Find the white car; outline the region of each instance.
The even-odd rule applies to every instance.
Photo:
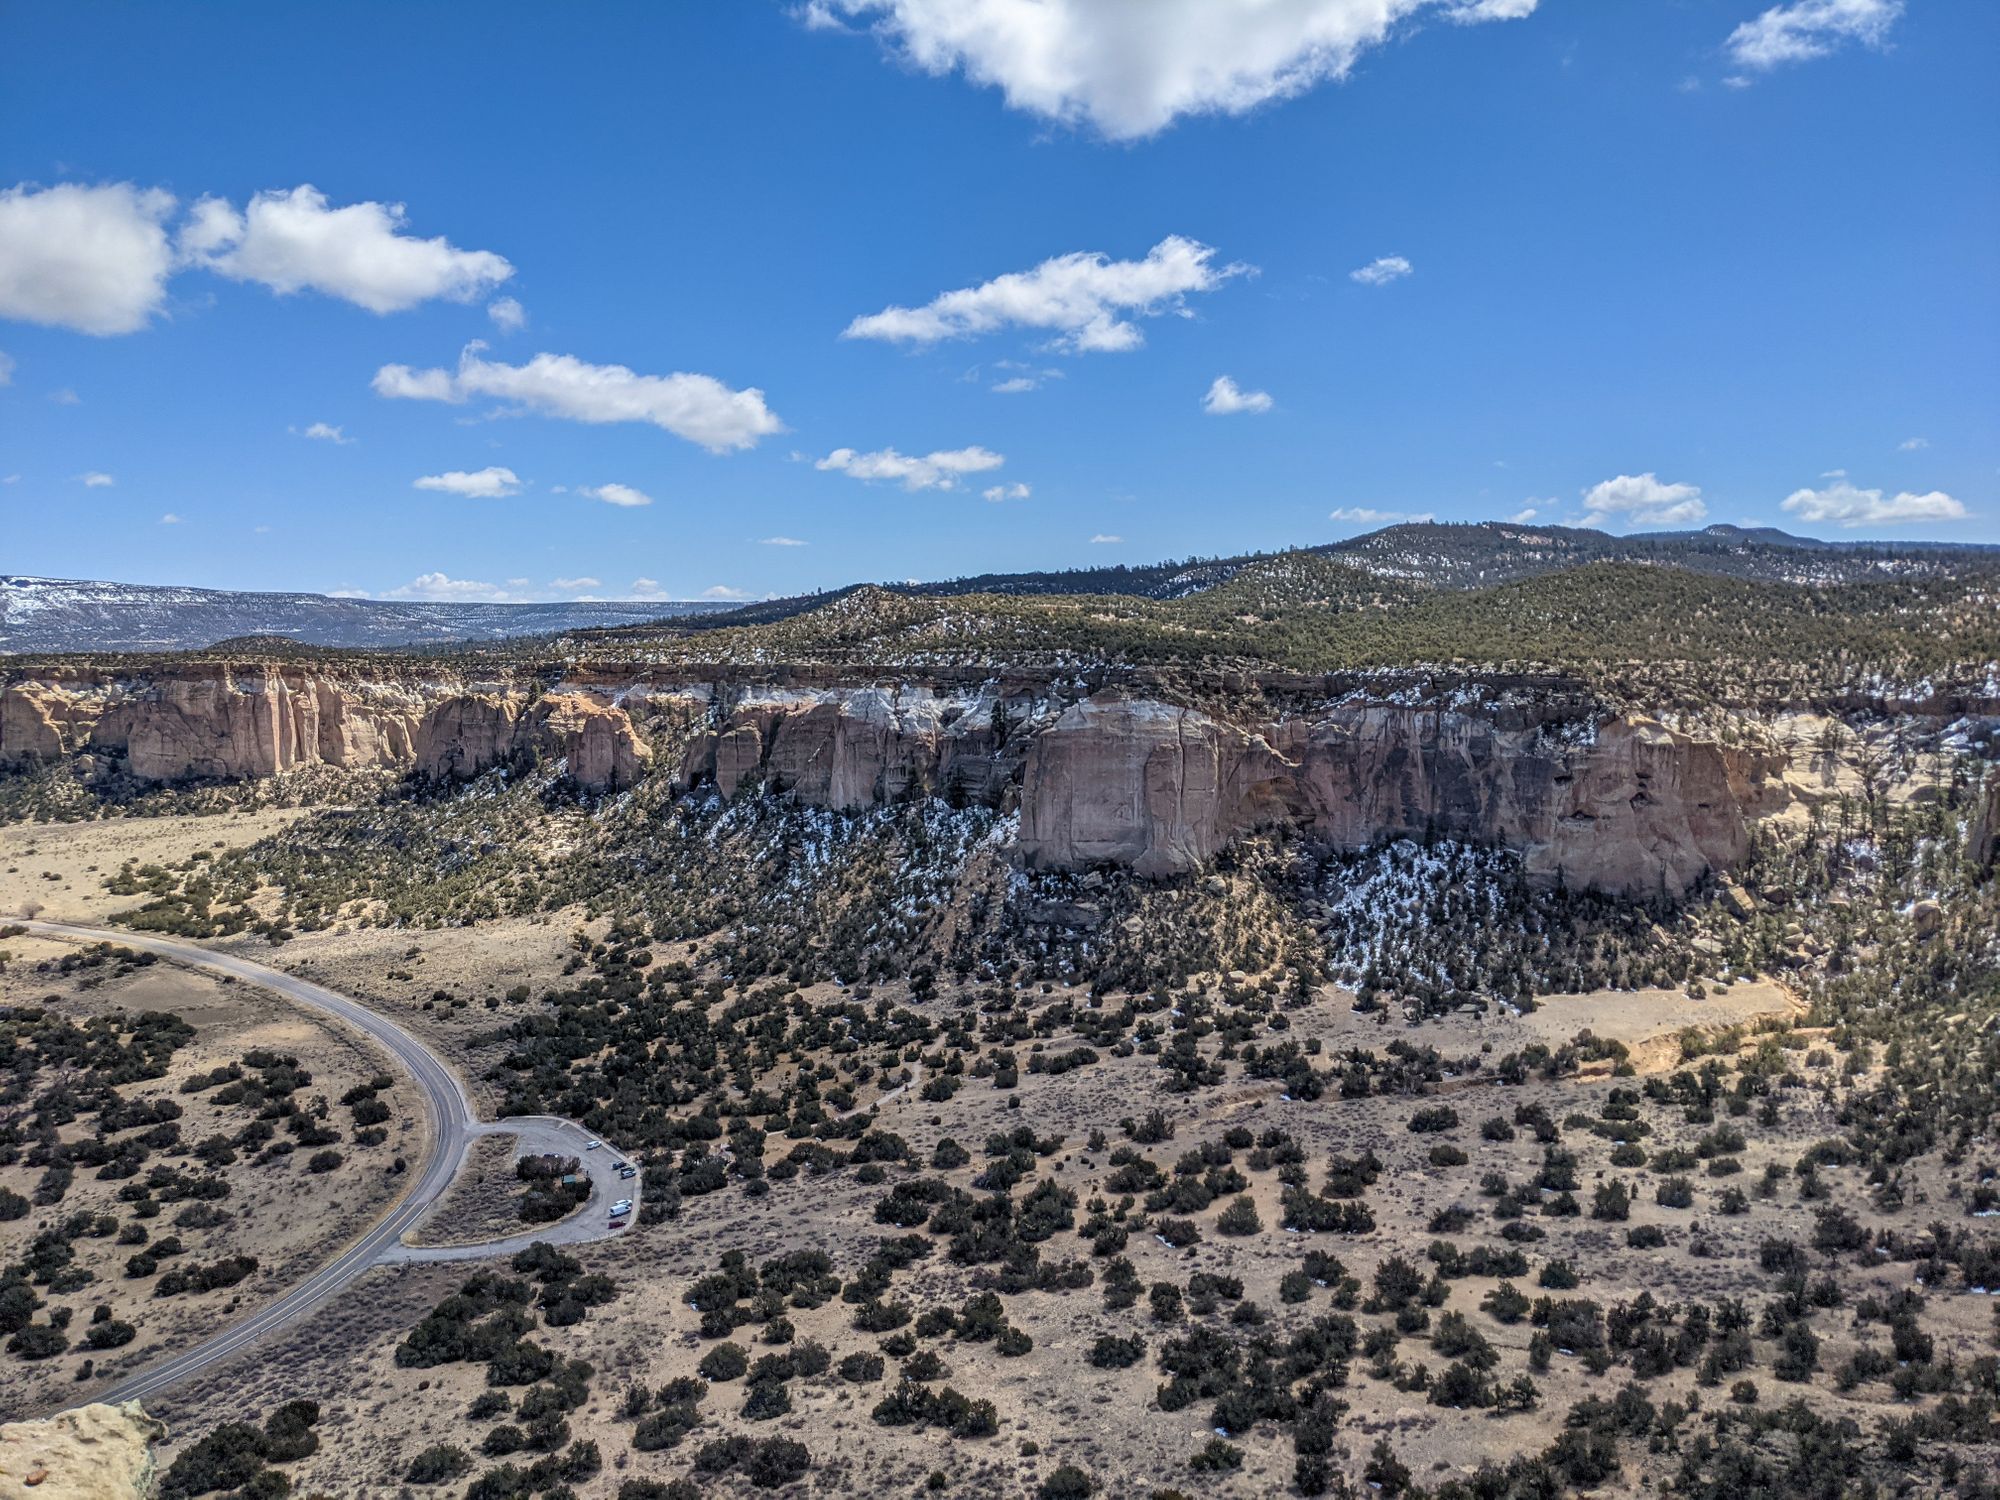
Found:
[[[621,1200],[611,1206],[610,1215],[616,1217],[629,1213],[633,1206],[631,1200]]]
[[[603,1144],[600,1140],[593,1139],[588,1141],[584,1149],[588,1152],[598,1150],[602,1148]]]

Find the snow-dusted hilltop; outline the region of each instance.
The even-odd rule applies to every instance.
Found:
[[[308,646],[378,647],[503,638],[657,620],[715,608],[700,602],[588,602],[513,604],[385,601],[300,593],[263,593],[0,575],[0,653],[185,650],[239,637],[281,636]]]

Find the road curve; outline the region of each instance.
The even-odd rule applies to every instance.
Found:
[[[573,1122],[545,1117],[479,1122],[461,1083],[442,1059],[405,1028],[352,999],[303,978],[192,944],[164,937],[55,922],[16,919],[32,934],[50,938],[118,944],[265,989],[358,1029],[388,1049],[418,1082],[434,1147],[395,1205],[365,1233],[276,1299],[204,1341],[133,1374],[88,1399],[111,1403],[146,1397],[177,1384],[234,1355],[317,1307],[373,1265],[428,1260],[469,1260],[509,1254],[536,1241],[579,1243],[624,1231],[609,1229],[603,1216],[614,1196],[638,1199],[639,1178],[620,1184],[611,1167],[617,1155],[609,1148],[585,1152],[593,1137]],[[516,1134],[526,1150],[565,1150],[586,1163],[592,1187],[589,1201],[568,1219],[522,1234],[480,1244],[429,1249],[403,1245],[403,1236],[417,1226],[449,1187],[474,1136],[495,1133]]]

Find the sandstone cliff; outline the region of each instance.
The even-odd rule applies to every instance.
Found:
[[[0,1500],[148,1500],[155,1492],[156,1468],[152,1447],[166,1436],[166,1425],[148,1416],[136,1401],[117,1406],[93,1403],[47,1419],[0,1424]]]
[[[1068,868],[1111,862],[1162,877],[1197,870],[1232,840],[1258,828],[1287,827],[1349,849],[1429,833],[1515,848],[1534,877],[1630,894],[1676,893],[1743,858],[1751,824],[1805,796],[1790,751],[1737,748],[1552,692],[1474,684],[1444,691],[1386,684],[1220,682],[1197,706],[1163,685],[1101,686],[1066,676],[861,680],[779,673],[776,680],[572,676],[546,690],[522,680],[479,681],[385,664],[383,668],[205,663],[124,677],[67,668],[18,673],[0,689],[0,761],[49,760],[87,751],[143,780],[256,777],[312,764],[469,778],[491,767],[562,763],[581,786],[601,793],[633,786],[659,757],[676,790],[711,784],[728,797],[753,788],[844,811],[926,796],[1020,811],[1018,856],[1030,867]]]
[[[1539,724],[1518,707],[1473,711],[1347,701],[1314,716],[1246,729],[1161,703],[1096,698],[1072,706],[1029,750],[1023,785],[1021,847],[1027,862],[1060,868],[1108,860],[1154,875],[1198,868],[1228,841],[1256,827],[1290,826],[1338,847],[1361,848],[1388,838],[1432,834],[1516,848],[1532,876],[1629,894],[1680,893],[1710,870],[1727,869],[1745,853],[1748,819],[1783,803],[1775,763],[1668,730],[1648,719],[1612,718],[1600,723]]]
[[[63,669],[22,678],[0,687],[0,765],[52,760],[83,751],[107,759],[141,781],[264,777],[312,764],[359,770],[423,770],[436,775],[471,776],[493,764],[562,757],[579,783],[593,791],[616,790],[637,781],[649,753],[626,715],[578,692],[533,696],[510,684],[475,684],[448,676],[417,677],[395,672],[327,674],[304,668],[203,663],[129,677]]]

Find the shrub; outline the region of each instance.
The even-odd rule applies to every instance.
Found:
[[[407,1482],[419,1485],[429,1485],[441,1483],[461,1477],[470,1471],[472,1460],[461,1448],[447,1444],[435,1444],[419,1453],[412,1461],[406,1473]]]
[[[1039,1500],[1082,1500],[1095,1493],[1099,1486],[1095,1478],[1073,1464],[1064,1463],[1043,1480],[1037,1492]]]
[[[1220,1233],[1233,1236],[1244,1236],[1259,1233],[1263,1226],[1253,1201],[1248,1195],[1238,1195],[1218,1218],[1216,1226]]]

